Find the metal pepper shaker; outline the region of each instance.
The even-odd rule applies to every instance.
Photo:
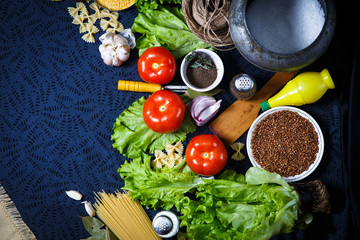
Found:
[[[156,233],[162,238],[170,238],[176,235],[179,230],[179,221],[176,215],[173,213],[169,211],[162,211],[158,213],[157,213],[154,218],[152,222],[153,227]]]
[[[253,77],[247,74],[239,74],[235,76],[234,76],[230,83],[230,91],[234,97],[240,100],[248,100],[253,97],[256,91],[256,83]]]

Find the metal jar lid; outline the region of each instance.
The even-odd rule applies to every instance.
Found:
[[[255,94],[256,90],[256,83],[253,77],[247,74],[239,74],[235,76],[234,76],[230,83],[230,90],[234,97],[235,97],[241,100],[247,100],[249,99]]]
[[[176,215],[173,213],[169,211],[162,211],[158,213],[157,213],[154,218],[152,224],[155,231],[160,237],[165,238],[170,238],[176,235],[179,230],[179,221]]]

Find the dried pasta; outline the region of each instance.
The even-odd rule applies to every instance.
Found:
[[[134,201],[130,199],[129,193],[122,193],[118,191],[113,194],[108,194],[104,192],[95,193],[96,202],[94,205],[98,216],[111,230],[119,239],[134,240],[141,240],[145,238],[148,240],[162,240],[156,233],[153,228],[150,220],[142,206],[138,201]]]
[[[78,14],[79,13],[79,9],[77,8],[72,7],[68,7],[68,11],[71,16],[75,18]]]
[[[176,152],[182,155],[183,153],[184,148],[183,144],[179,141],[174,144],[174,145],[167,143],[165,147],[165,150],[169,156],[170,155],[173,154],[175,152]]]
[[[167,156],[165,153],[159,150],[155,150],[154,155],[155,155],[155,159],[153,159],[151,163],[153,167],[158,168],[162,168],[162,167]]]
[[[110,25],[110,21],[105,19],[101,19],[100,22],[100,26],[103,31],[105,31]]]
[[[151,162],[152,167],[158,168],[162,168],[164,166],[172,168],[181,161],[183,160],[183,156],[182,156],[184,148],[182,143],[179,141],[173,145],[168,143],[166,144],[165,149],[166,153],[162,152],[164,151],[157,150],[156,149],[154,153],[155,157]]]
[[[234,160],[243,160],[245,157],[243,153],[241,153],[241,150],[244,148],[245,144],[240,142],[236,142],[229,146],[236,152],[232,155],[231,159],[232,158]]]
[[[95,39],[92,33],[87,33],[83,35],[82,38],[83,40],[89,43],[94,43],[95,41]]]
[[[89,23],[93,25],[93,23],[94,25],[97,19],[94,14],[91,15],[87,15],[86,18],[88,22]]]
[[[83,14],[88,14],[88,11],[84,3],[80,2],[77,2],[76,4],[76,8],[79,9],[79,13],[80,12]]]
[[[90,3],[90,8],[94,10],[95,11],[94,15],[97,19],[101,18],[101,6],[95,2],[91,4]]]
[[[95,12],[89,16],[89,12],[86,6],[83,2],[77,2],[75,7],[68,7],[68,12],[73,18],[72,24],[79,25],[79,33],[87,33],[82,36],[83,40],[90,43],[94,43],[95,41],[94,34],[99,32],[99,28],[95,26],[97,19],[101,19],[100,22],[100,28],[104,31],[115,33],[124,32],[124,26],[117,20],[119,16],[119,12],[111,12],[107,9],[103,9],[102,6],[95,2],[94,2],[88,6]],[[85,1],[88,3],[90,1]]]
[[[84,20],[84,15],[80,14],[78,15],[76,15],[73,20],[72,23],[76,25],[80,25],[83,24]]]

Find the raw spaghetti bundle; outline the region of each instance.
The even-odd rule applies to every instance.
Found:
[[[129,193],[125,193],[117,192],[114,194],[108,194],[104,192],[95,193],[96,202],[94,206],[97,212],[98,217],[104,222],[119,239],[124,240],[143,240],[145,236],[147,240],[158,240],[162,239],[155,233],[150,220],[143,208],[141,204],[137,201],[132,201],[130,198]]]
[[[192,32],[194,34],[203,41],[217,49],[222,50],[229,50],[234,48],[234,46],[230,33],[228,16],[231,0],[206,0],[202,1],[196,0],[182,0],[182,7],[185,19],[189,28]]]

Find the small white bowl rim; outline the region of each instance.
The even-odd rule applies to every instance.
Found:
[[[181,77],[184,83],[191,89],[198,92],[207,92],[214,89],[215,88],[219,85],[223,78],[224,72],[224,66],[222,61],[218,54],[210,50],[206,49],[196,49],[187,54],[182,61],[181,65],[180,70]],[[193,53],[193,52],[197,52],[204,53],[211,57],[215,64],[217,68],[217,77],[213,83],[209,86],[205,88],[198,88],[191,84],[189,81],[186,76],[186,71],[188,64],[185,60],[187,56]]]
[[[324,138],[320,127],[313,117],[306,112],[298,108],[294,107],[284,106],[280,106],[282,107],[277,107],[267,110],[258,116],[252,124],[248,132],[246,143],[246,145],[248,156],[253,166],[257,167],[262,168],[255,160],[252,154],[251,144],[251,140],[252,134],[257,124],[267,116],[275,112],[285,110],[289,110],[297,113],[301,116],[309,120],[313,125],[315,130],[318,135],[319,149],[318,153],[317,153],[315,161],[310,165],[308,169],[300,174],[294,176],[288,177],[284,177],[282,178],[288,182],[293,182],[301,180],[305,178],[311,174],[319,165],[323,155],[324,149]]]

